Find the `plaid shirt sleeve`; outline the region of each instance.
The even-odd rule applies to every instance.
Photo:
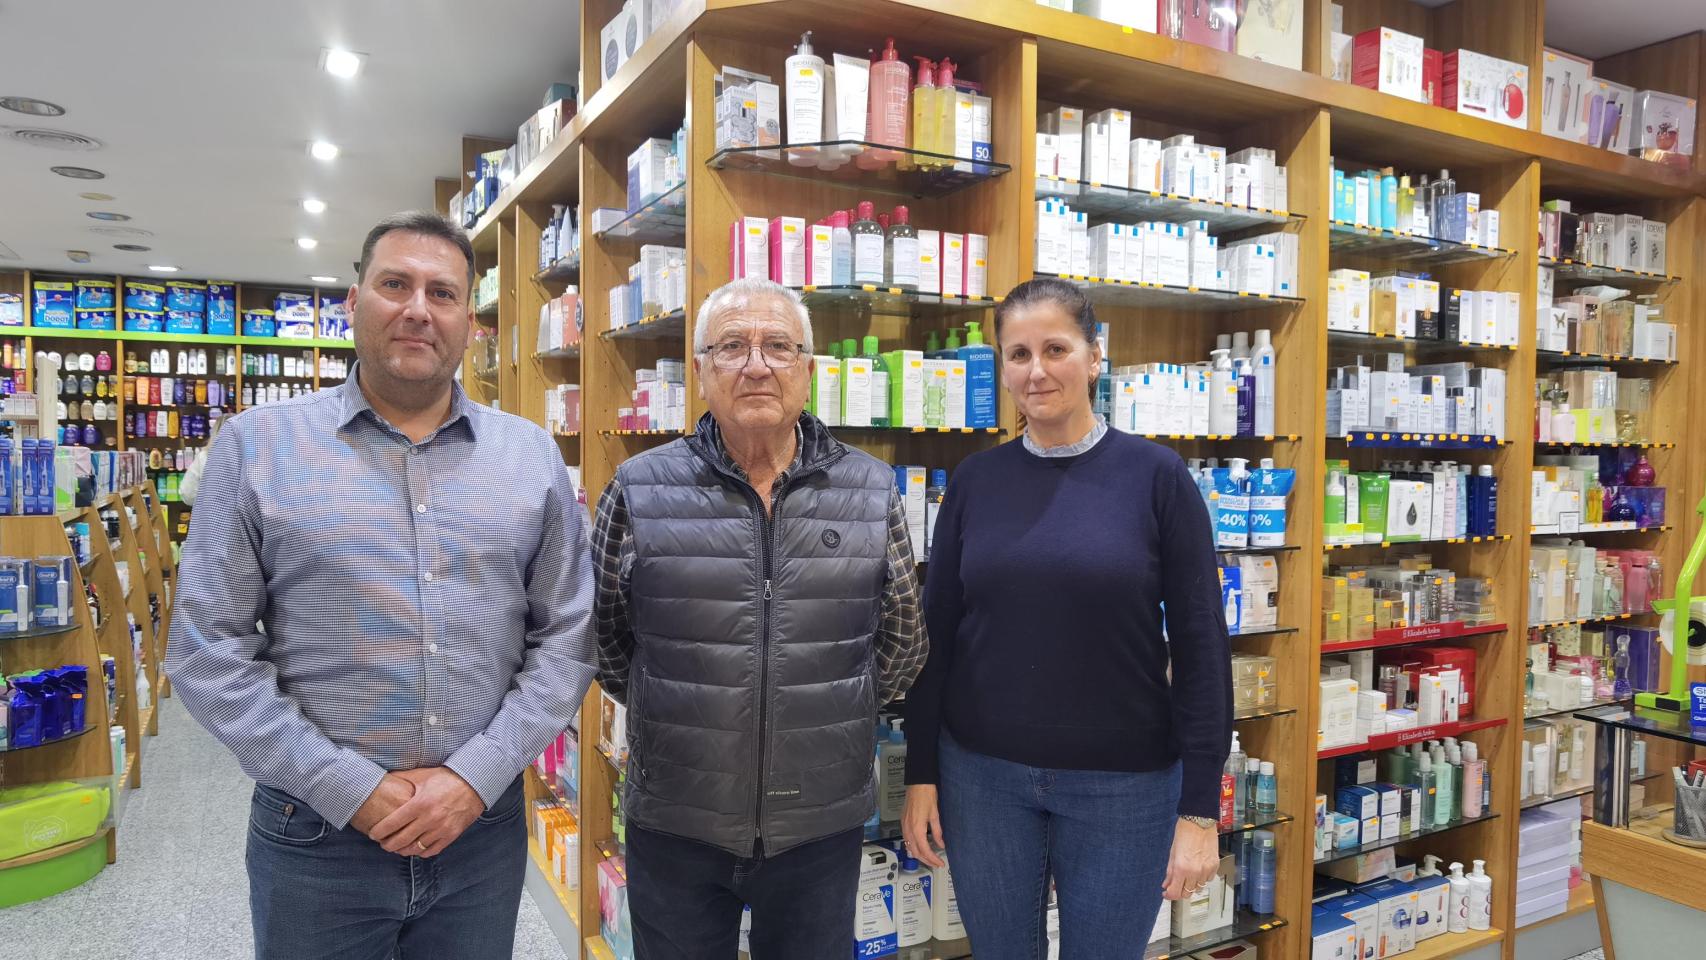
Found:
[[[880,702],[887,703],[906,693],[922,670],[928,654],[928,640],[922,622],[919,587],[905,509],[896,490],[891,490],[888,521],[889,535],[887,554],[888,571],[881,608],[882,614],[876,641],[876,654],[880,673],[879,682]]]
[[[633,549],[627,502],[620,480],[612,478],[598,504],[591,540],[595,572],[594,618],[598,643],[598,681],[602,689],[619,702],[626,703],[627,681],[635,646],[635,639],[629,614],[629,594]]]

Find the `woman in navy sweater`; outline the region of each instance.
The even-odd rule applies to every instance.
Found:
[[[1232,733],[1230,655],[1208,513],[1183,461],[1171,449],[1108,429],[1090,404],[1101,361],[1092,308],[1078,287],[1044,278],[1015,287],[995,312],[1002,381],[1027,422],[1023,438],[967,458],[953,475],[938,516],[923,603],[931,654],[905,705],[909,745],[904,833],[910,854],[934,867],[952,853],[952,875],[961,913],[978,960],[1036,960],[1046,955],[1045,908],[1052,877],[1060,906],[1061,960],[1108,960],[1141,956],[1164,897],[1177,900],[1208,882],[1218,868],[1218,793]]]

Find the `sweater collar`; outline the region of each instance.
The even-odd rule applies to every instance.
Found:
[[[1026,450],[1036,456],[1044,458],[1060,458],[1076,456],[1089,451],[1107,434],[1108,427],[1104,418],[1099,413],[1088,433],[1078,441],[1064,445],[1046,448],[1037,443],[1028,428],[1021,437]]]

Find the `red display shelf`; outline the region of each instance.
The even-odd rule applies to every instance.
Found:
[[[1441,739],[1448,736],[1457,736],[1478,730],[1506,725],[1506,718],[1489,718],[1437,724],[1381,735],[1363,743],[1331,748],[1317,751],[1318,760],[1364,752],[1373,752],[1390,749],[1421,741]]]
[[[1505,633],[1509,628],[1507,624],[1501,623],[1475,626],[1457,622],[1447,622],[1376,631],[1370,639],[1323,643],[1321,649],[1323,654],[1330,654],[1460,638]]]

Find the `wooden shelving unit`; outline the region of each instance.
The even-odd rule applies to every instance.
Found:
[[[480,321],[501,347],[494,382],[465,378],[470,394],[541,423],[546,386],[580,384],[583,426],[558,443],[594,503],[621,460],[666,439],[616,429],[637,371],[665,357],[687,362],[688,423],[702,413],[686,328],[699,303],[726,278],[729,224],[737,216],[815,215],[862,200],[905,194],[916,225],[988,234],[991,300],[1034,275],[1035,200],[1052,196],[1113,219],[1208,219],[1221,234],[1286,231],[1299,237],[1299,283],[1290,297],[1260,297],[1073,278],[1092,292],[1115,365],[1206,356],[1216,334],[1270,328],[1278,360],[1276,437],[1230,439],[1152,436],[1189,456],[1264,455],[1297,472],[1285,548],[1262,550],[1280,565],[1279,624],[1306,624],[1234,637],[1239,652],[1275,655],[1281,701],[1300,708],[1238,724],[1247,753],[1280,762],[1278,809],[1308,811],[1318,790],[1331,790],[1331,757],[1363,748],[1318,751],[1315,685],[1323,649],[1318,620],[1323,566],[1427,551],[1445,566],[1494,580],[1498,622],[1449,636],[1424,632],[1327,647],[1326,653],[1433,641],[1473,645],[1479,655],[1476,713],[1458,726],[1478,742],[1495,778],[1491,816],[1399,848],[1485,861],[1495,882],[1493,930],[1427,940],[1410,958],[1515,953],[1514,910],[1529,535],[1528,472],[1539,452],[1531,422],[1535,377],[1559,364],[1603,361],[1655,379],[1652,461],[1671,494],[1667,527],[1618,533],[1608,544],[1651,546],[1673,574],[1698,522],[1690,512],[1706,476],[1706,448],[1688,432],[1692,365],[1706,360],[1706,339],[1694,331],[1705,270],[1706,162],[1681,170],[1542,135],[1538,110],[1544,0],[1459,0],[1442,8],[1378,0],[1346,0],[1347,32],[1385,24],[1420,35],[1436,50],[1463,46],[1530,65],[1531,130],[1516,129],[1330,80],[1327,0],[1304,0],[1304,69],[1295,71],[1017,0],[877,0],[848,7],[816,0],[687,0],[608,83],[587,72],[579,114],[504,191],[471,231],[479,269],[500,268],[497,315]],[[811,29],[822,52],[880,47],[884,36],[905,38],[905,54],[950,55],[994,102],[993,158],[1008,170],[947,189],[846,169],[823,177],[715,150],[711,84],[718,67],[735,66],[780,76],[800,32]],[[1592,209],[1636,213],[1668,223],[1670,260],[1662,278],[1567,264],[1568,283],[1621,282],[1657,297],[1681,332],[1678,363],[1538,353],[1533,321],[1522,322],[1518,345],[1452,344],[1325,331],[1326,272],[1340,266],[1422,269],[1444,284],[1517,293],[1525,318],[1537,313],[1539,250],[1533,226],[1542,201],[1558,196]],[[1289,171],[1288,210],[1248,211],[1034,175],[1037,117],[1055,105],[1131,110],[1134,136],[1196,133],[1205,143],[1272,148]],[[1326,459],[1430,458],[1493,465],[1501,484],[1497,535],[1424,543],[1326,544],[1321,528]],[[1323,387],[1329,367],[1355,353],[1472,359],[1507,374],[1507,419],[1503,437],[1326,437]],[[665,226],[689,249],[688,310],[640,329],[612,330],[605,293],[626,279],[637,241],[590,230],[591,210],[626,206],[626,156],[643,138],[668,135],[687,123],[686,182]],[[1501,248],[1416,240],[1332,222],[1329,163],[1450,171],[1503,221]],[[847,296],[808,292],[817,341],[874,333],[886,348],[920,345],[926,333],[966,319],[988,320],[988,305],[899,302],[877,289]],[[582,711],[580,930],[587,956],[610,956],[597,930],[597,845],[611,836],[609,797],[620,774],[594,747],[599,721],[595,689]],[[1312,882],[1311,823],[1287,820],[1272,825],[1279,841],[1276,915],[1249,933],[1267,958],[1305,954]],[[837,428],[836,436],[888,461],[951,468],[969,454],[1018,435],[1018,417],[1003,392],[995,433],[962,435]],[[1703,43],[1696,34],[1644,51],[1646,67],[1622,57],[1601,61],[1614,80],[1699,96]],[[538,310],[568,282],[578,282],[586,324],[579,349],[561,358],[535,356]],[[578,273],[539,272],[538,239],[552,204],[580,204],[583,225]],[[616,0],[587,0],[582,9],[583,62],[598,62],[598,31],[620,8]],[[474,154],[508,144],[465,137],[460,170]]]

